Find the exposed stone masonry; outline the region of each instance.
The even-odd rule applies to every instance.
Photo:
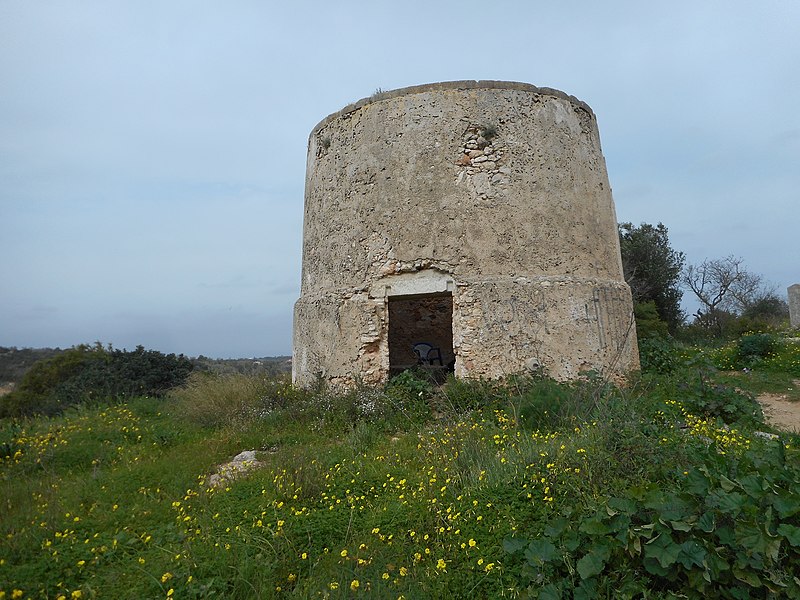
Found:
[[[309,135],[301,296],[295,307],[293,378],[300,384],[310,384],[319,376],[332,382],[382,381],[409,356],[411,340],[435,342],[455,363],[456,377],[497,377],[538,366],[557,378],[572,378],[589,369],[615,374],[638,366],[630,291],[623,280],[614,208],[593,112],[586,104],[561,92],[520,83],[467,81],[427,85],[388,92],[355,103],[321,121]],[[453,311],[449,319],[437,319],[424,303],[445,296]],[[412,325],[404,316],[390,318],[390,303],[399,301],[427,327]]]

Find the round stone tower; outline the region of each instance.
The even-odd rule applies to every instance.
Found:
[[[615,212],[594,114],[586,104],[559,91],[520,83],[489,81],[461,81],[418,86],[373,95],[327,117],[312,130],[308,144],[301,295],[295,306],[293,381],[306,386],[321,377],[333,383],[376,382],[419,363],[430,369],[453,370],[458,377],[497,377],[530,369],[542,369],[554,378],[569,379],[589,370],[618,375],[639,366],[630,290],[623,280]]]

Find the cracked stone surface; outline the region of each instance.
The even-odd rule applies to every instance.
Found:
[[[639,366],[630,292],[622,274],[615,212],[594,114],[586,104],[559,91],[519,83],[466,81],[435,84],[382,93],[349,106],[318,123],[309,138],[306,184],[301,295],[295,306],[293,376],[296,384],[311,385],[321,376],[331,383],[381,382],[390,371],[389,301],[393,298],[444,294],[452,296],[452,348],[447,348],[456,376],[496,378],[537,365],[556,378],[569,379],[591,369],[616,376]]]

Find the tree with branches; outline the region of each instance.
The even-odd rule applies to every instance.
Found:
[[[629,222],[618,224],[619,236],[624,278],[630,287],[635,305],[639,307],[652,302],[655,306],[658,316],[667,326],[670,332],[674,332],[684,321],[684,314],[680,307],[682,294],[680,278],[685,259],[683,253],[675,251],[670,245],[668,237],[668,229],[661,222],[656,226],[642,222],[638,227]]]
[[[745,316],[751,318],[782,316],[785,302],[778,298],[774,288],[765,283],[761,276],[747,270],[742,258],[730,255],[719,259],[707,259],[697,265],[688,265],[683,272],[682,281],[694,294],[703,306],[696,315],[697,322],[721,333],[727,316]]]

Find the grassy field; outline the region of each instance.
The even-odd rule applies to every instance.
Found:
[[[726,375],[711,368],[725,350],[682,352],[665,372],[640,375],[622,390],[593,377],[569,385],[526,376],[499,383],[450,381],[440,388],[407,374],[382,389],[362,387],[346,392],[295,389],[284,380],[244,375],[193,375],[187,386],[167,399],[138,398],[123,404],[79,406],[53,418],[6,419],[0,422],[0,598],[477,598],[800,597],[800,437],[791,434],[768,437],[757,405],[748,391],[793,385],[796,344],[786,344],[767,369],[754,368],[752,377]],[[210,475],[242,450],[256,450],[258,464],[244,475],[210,487]]]

